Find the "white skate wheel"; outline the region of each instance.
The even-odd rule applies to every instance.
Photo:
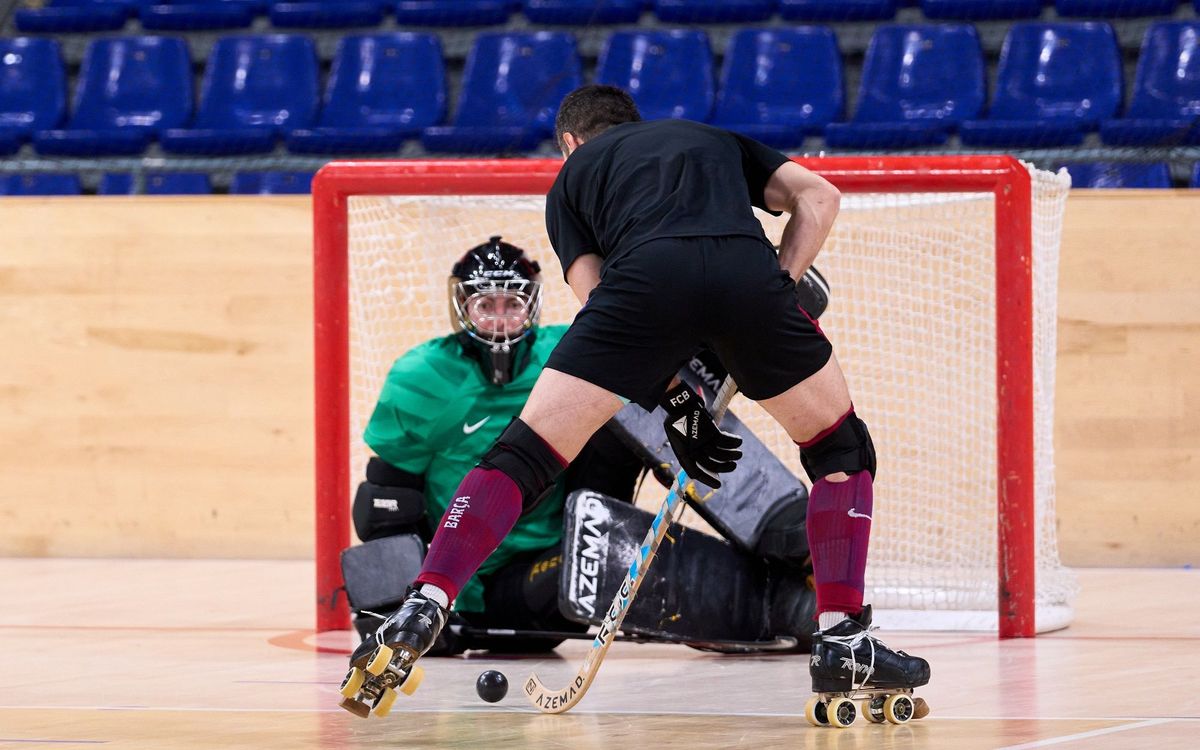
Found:
[[[409,696],[413,695],[422,682],[424,674],[422,667],[413,665],[407,677],[400,686],[400,691]]]
[[[895,694],[888,697],[884,703],[883,708],[883,713],[886,720],[894,724],[904,724],[913,718],[915,711],[914,702],[907,694]]]
[[[829,725],[839,729],[848,727],[852,725],[857,717],[857,710],[852,700],[842,697],[832,699],[826,708]]]
[[[380,645],[375,650],[365,668],[366,672],[374,676],[378,676],[383,674],[390,662],[394,653],[392,649],[385,645]]]
[[[382,718],[387,716],[390,712],[397,698],[397,694],[392,688],[386,688],[374,706],[374,712],[377,717]]]
[[[828,726],[828,721],[826,707],[820,698],[814,696],[805,704],[805,718],[812,726]]]
[[[361,669],[354,667],[349,672],[344,679],[339,690],[342,696],[346,698],[354,699],[364,683],[366,675]]]
[[[860,706],[862,714],[870,723],[879,724],[884,723],[885,719],[882,708],[882,700],[878,698],[869,698],[861,701]]]

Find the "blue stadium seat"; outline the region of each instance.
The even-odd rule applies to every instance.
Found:
[[[942,144],[960,122],[979,115],[985,100],[985,74],[981,46],[974,27],[967,25],[892,25],[880,27],[872,37],[866,56],[857,109],[851,123],[831,123],[826,129],[826,144],[838,148],[904,148]]]
[[[66,77],[58,42],[43,38],[0,38],[0,155],[15,153],[23,142],[36,130],[56,127],[65,115]]]
[[[826,27],[775,27],[770,29],[742,29],[733,36],[726,51],[712,124],[742,133],[774,147],[784,149],[798,147],[807,135],[823,132],[825,125],[841,117],[844,109],[842,66],[834,32]]]
[[[82,191],[78,176],[74,174],[49,174],[24,173],[20,174],[0,175],[0,195],[11,196],[69,195],[79,195]]]
[[[311,183],[315,172],[240,172],[234,174],[229,193],[236,194],[306,194],[311,193]]]
[[[1035,18],[1040,16],[1043,4],[1042,0],[921,0],[920,5],[924,16],[929,19],[942,20],[985,20]]]
[[[1101,138],[1106,144],[1119,146],[1168,145],[1200,145],[1200,22],[1166,22],[1152,25],[1147,31],[1139,56],[1133,95],[1125,118],[1106,120],[1100,126]]]
[[[462,88],[452,125],[425,128],[420,139],[427,150],[438,152],[493,153],[532,150],[542,141],[553,136],[555,115],[561,99],[582,82],[581,65],[574,36],[561,32],[487,33],[478,35],[467,59]]]
[[[714,102],[713,67],[712,56],[707,35],[700,31],[684,30],[658,31],[622,31],[613,33],[606,42],[600,54],[596,76],[597,83],[616,85],[630,92],[644,119],[682,118],[705,122],[709,116]]]
[[[1195,188],[1200,188],[1200,162],[1197,162],[1194,167],[1191,179],[1190,187]],[[1200,0],[1196,1],[1200,4]]]
[[[150,0],[139,7],[139,15],[142,28],[148,30],[166,30],[193,31],[244,28],[249,26],[260,9],[258,0]]]
[[[208,174],[197,172],[180,172],[174,173],[151,174],[146,176],[144,188],[147,195],[155,195],[211,194],[212,190]]]
[[[310,126],[314,122],[318,103],[318,65],[314,43],[308,36],[279,34],[275,35],[229,37],[219,39],[211,50],[202,85],[199,110],[191,128],[168,128],[160,137],[163,149],[171,153],[200,155],[262,153],[272,151],[277,137],[293,129]]]
[[[836,22],[841,21],[875,21],[890,20],[896,16],[898,0],[780,0],[780,15],[785,20]]]
[[[296,2],[274,2],[270,8],[269,15],[272,25],[279,27],[308,28],[334,28],[379,26],[383,20],[385,4],[384,0],[308,0]]]
[[[671,23],[741,23],[765,21],[774,14],[777,0],[655,0],[654,6],[655,14],[660,21]]]
[[[98,195],[129,195],[135,192],[135,182],[132,174],[126,173],[106,173],[101,176],[97,192]]]
[[[339,42],[324,100],[324,106],[314,128],[295,129],[286,137],[289,150],[296,153],[379,153],[397,150],[406,138],[419,136],[423,128],[443,121],[446,108],[446,88],[442,49],[438,37],[428,34],[394,33],[366,36],[346,36]]]
[[[402,26],[474,26],[497,25],[506,23],[514,7],[510,0],[399,0],[394,7],[397,23]]]
[[[1092,162],[1075,164],[1069,163],[1061,165],[1066,167],[1072,178],[1072,186],[1076,188],[1168,188],[1172,187],[1168,165],[1164,162],[1146,163],[1120,163]]]
[[[1060,17],[1078,17],[1101,18],[1172,15],[1176,9],[1180,0],[1055,0],[1056,11]]]
[[[136,0],[48,0],[42,7],[18,9],[14,15],[14,21],[18,30],[25,32],[58,33],[105,31],[121,29],[135,5]]]
[[[171,37],[142,36],[97,39],[89,43],[78,80],[73,113],[65,128],[41,131],[34,135],[34,144],[39,153],[53,155],[94,156],[133,155],[142,153],[152,138],[164,129],[183,125],[192,115],[192,84],[191,61],[187,46],[181,38]]]
[[[170,173],[147,174],[144,178],[144,194],[151,195],[209,194],[213,191],[207,173],[179,172]],[[100,180],[98,194],[103,195],[127,195],[136,193],[136,182],[132,174],[124,173],[105,173]]]
[[[533,23],[553,25],[578,25],[582,26],[603,24],[636,23],[640,17],[643,5],[642,0],[524,0],[523,11],[527,19]]]
[[[1000,58],[996,93],[987,119],[965,121],[959,127],[964,145],[1002,147],[1079,145],[1086,131],[1095,130],[1100,121],[1114,116],[1122,100],[1122,64],[1115,34],[1108,23],[1018,23],[1013,25],[1005,39]]]

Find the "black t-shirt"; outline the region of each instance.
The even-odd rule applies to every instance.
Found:
[[[590,253],[601,255],[606,266],[616,258],[645,243],[660,238],[698,236],[750,236],[767,241],[751,206],[764,209],[764,189],[770,177],[789,157],[754,140],[729,131],[686,120],[656,120],[616,125],[583,144],[567,159],[546,199],[547,234],[560,260],[564,274],[577,257]]]

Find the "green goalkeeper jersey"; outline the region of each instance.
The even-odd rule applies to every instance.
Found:
[[[548,357],[566,331],[566,326],[540,326],[526,367],[508,384],[499,387],[487,381],[476,361],[465,357],[454,335],[431,340],[405,353],[392,366],[363,438],[376,455],[401,470],[425,477],[426,508],[431,519],[441,519],[458,485],[509,424],[520,413]],[[467,612],[483,611],[483,589],[478,575],[494,572],[522,553],[545,549],[561,542],[564,493],[561,481],[534,511],[520,518],[509,535],[466,584],[455,601],[455,609]]]

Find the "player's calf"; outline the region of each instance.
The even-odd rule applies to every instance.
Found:
[[[416,583],[424,593],[439,599],[444,607],[453,601],[467,581],[497,548],[521,516],[535,508],[552,488],[553,482],[565,469],[566,463],[546,441],[520,419],[514,419],[497,441],[459,485],[435,533]]]
[[[826,628],[834,624],[847,614],[859,611],[863,605],[864,578],[873,510],[873,478],[875,471],[875,452],[866,426],[851,409],[833,426],[813,439],[800,445],[801,461],[813,482],[807,512],[807,531],[813,563],[821,627]],[[830,475],[845,477],[842,481],[834,481]]]

